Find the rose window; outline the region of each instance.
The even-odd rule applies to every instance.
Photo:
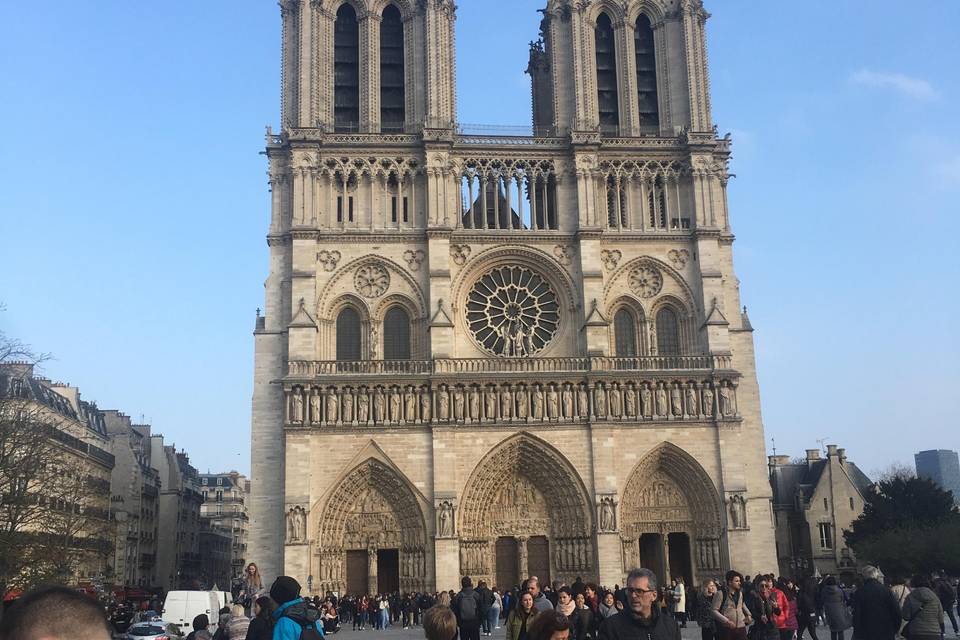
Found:
[[[356,273],[355,278],[355,287],[360,294],[368,298],[375,298],[384,294],[389,287],[390,279],[388,271],[382,266],[378,264],[369,264],[359,268]]]
[[[466,307],[466,317],[469,329],[476,340],[485,350],[497,356],[518,357],[534,355],[546,347],[556,335],[559,325],[560,314],[557,296],[548,282],[538,274],[528,268],[516,266],[506,266],[493,269],[478,279],[469,292]]]
[[[638,295],[643,298],[649,298],[654,296],[661,291],[663,284],[663,279],[661,273],[656,268],[644,266],[637,268],[630,272],[629,277],[629,284],[632,290]]]

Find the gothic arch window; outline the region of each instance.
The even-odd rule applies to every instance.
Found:
[[[383,12],[380,27],[380,109],[381,131],[402,131],[404,127],[405,114],[404,26],[399,9],[391,3]]]
[[[616,176],[610,175],[607,179],[607,205],[608,227],[612,229],[628,228],[626,181]]]
[[[607,13],[600,13],[597,19],[595,34],[596,68],[599,124],[602,131],[613,133],[617,133],[619,129],[619,114],[618,81],[614,31],[612,23]]]
[[[660,121],[657,85],[656,60],[653,29],[649,17],[642,12],[637,19],[634,33],[635,55],[637,73],[638,103],[641,131],[655,133],[659,132]]]
[[[633,313],[628,308],[624,307],[615,313],[614,320],[615,356],[623,358],[632,357],[639,356],[638,343],[637,321]]]
[[[680,348],[681,344],[680,335],[680,325],[677,312],[673,308],[665,306],[658,311],[656,315],[656,327],[658,354],[664,356],[680,355]]]
[[[409,360],[411,356],[411,325],[409,313],[402,306],[392,306],[384,316],[383,342],[385,360]]]
[[[651,228],[656,229],[667,229],[668,212],[667,208],[666,187],[664,179],[658,176],[648,184],[647,202]]]
[[[336,131],[352,131],[358,127],[359,119],[360,82],[359,65],[359,28],[356,12],[349,3],[344,3],[337,12],[334,30],[334,109],[335,127]]]
[[[361,319],[359,313],[352,307],[346,307],[337,315],[336,326],[336,360],[341,361],[358,361],[362,359]]]

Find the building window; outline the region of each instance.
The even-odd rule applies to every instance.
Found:
[[[411,356],[411,346],[410,342],[411,333],[410,318],[405,308],[395,306],[387,311],[384,320],[384,360],[409,360]]]
[[[604,12],[598,16],[595,33],[596,67],[599,123],[601,130],[609,133],[618,134],[619,128],[618,80],[616,58],[614,30],[609,16]]]
[[[656,229],[666,229],[668,216],[667,205],[666,190],[664,182],[662,178],[657,178],[648,184],[647,203],[651,228]],[[686,225],[689,227],[689,220]]]
[[[830,523],[819,523],[818,527],[819,529],[820,543],[821,549],[833,549],[832,532],[832,528]]]
[[[361,352],[361,325],[359,313],[351,307],[347,307],[339,313],[336,323],[336,360],[341,361],[358,361],[362,359]]]
[[[855,502],[853,497],[850,497],[849,500],[850,507],[851,511],[854,511],[855,509]]]
[[[349,3],[345,3],[338,9],[334,30],[334,104],[335,130],[340,131],[352,131],[357,129],[359,122],[359,28],[355,10]]]
[[[637,336],[636,323],[633,315],[628,309],[622,308],[616,314],[614,320],[615,346],[615,353],[616,357],[635,357],[638,355],[637,348]]]
[[[607,181],[607,203],[608,227],[612,229],[624,228],[628,227],[627,210],[627,197],[626,184],[620,179],[614,176],[608,176]]]
[[[383,12],[380,27],[380,71],[381,131],[403,131],[405,119],[404,54],[404,27],[401,15],[397,7],[391,4]]]
[[[203,479],[202,477],[202,485],[207,485],[208,483],[208,478],[204,477]]]
[[[217,480],[217,484],[218,486],[222,486],[223,484],[223,479],[222,477],[218,477]]]
[[[664,307],[656,314],[656,326],[658,354],[662,356],[671,356],[680,354],[680,345],[679,324],[676,311],[668,307]]]
[[[641,129],[653,133],[658,133],[660,124],[657,85],[655,48],[653,29],[648,15],[642,14],[637,19],[634,35],[638,93],[638,108]]]
[[[827,497],[823,499],[824,507],[825,511],[829,511],[829,506]]]

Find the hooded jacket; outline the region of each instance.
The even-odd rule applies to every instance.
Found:
[[[681,640],[680,630],[675,620],[666,615],[662,615],[658,607],[653,605],[650,620],[643,620],[636,616],[626,609],[604,620],[600,627],[598,640]]]
[[[894,640],[901,624],[901,611],[893,592],[875,579],[867,579],[864,583],[854,594],[852,598],[853,614],[853,638],[860,640]]]
[[[902,616],[904,620],[909,621],[909,633],[911,637],[920,636],[932,636],[939,637],[944,628],[944,611],[939,597],[930,589],[926,587],[920,587],[910,592],[905,601],[902,610]]]
[[[303,627],[301,623],[305,624],[314,623],[320,635],[324,636],[323,625],[319,622],[319,611],[309,606],[303,598],[298,598],[283,604],[277,608],[273,614],[275,621],[272,640],[299,640]]]

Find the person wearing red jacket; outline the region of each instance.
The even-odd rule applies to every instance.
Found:
[[[791,581],[785,578],[781,577],[773,591],[776,596],[781,608],[783,615],[777,618],[777,624],[780,636],[780,640],[795,640],[798,628],[798,605],[796,592]]]
[[[769,577],[763,577],[755,583],[756,595],[751,604],[751,611],[754,622],[754,626],[749,637],[754,640],[781,640],[780,629],[785,622],[785,606],[783,593],[773,589],[773,580]]]

